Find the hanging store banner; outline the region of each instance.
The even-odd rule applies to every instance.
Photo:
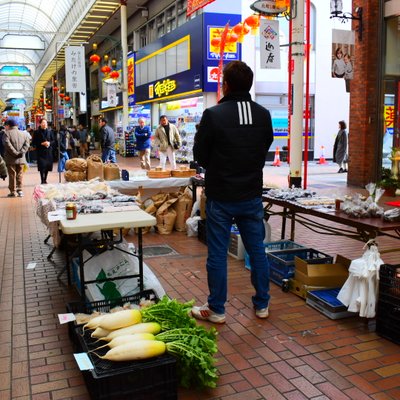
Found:
[[[332,78],[344,78],[345,80],[349,80],[353,79],[354,75],[353,71],[354,67],[355,37],[354,31],[333,29],[332,32]]]
[[[187,16],[189,16],[199,9],[203,8],[205,6],[210,3],[211,3],[216,0],[188,0],[187,3]]]
[[[67,46],[65,49],[65,62],[66,84],[66,92],[86,92],[86,77],[85,70],[84,47],[82,46]]]
[[[113,107],[117,106],[118,102],[117,95],[117,84],[111,83],[112,84],[107,84],[107,101],[108,107]]]
[[[280,53],[279,30],[279,20],[260,19],[260,69],[281,69],[280,60]]]
[[[135,88],[135,74],[134,70],[135,60],[134,56],[136,54],[132,53],[128,56],[127,60],[127,64],[128,78],[127,76],[128,81],[127,86],[128,96],[134,96]]]
[[[86,91],[82,92],[79,92],[79,109],[81,113],[86,113],[87,111],[87,100]]]

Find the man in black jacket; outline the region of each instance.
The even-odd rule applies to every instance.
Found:
[[[263,221],[262,189],[263,185],[263,171],[266,155],[273,140],[273,131],[270,113],[265,108],[251,100],[250,89],[253,82],[253,71],[242,61],[234,61],[227,64],[224,69],[222,87],[224,96],[219,104],[204,111],[195,139],[193,151],[195,160],[206,169],[205,177],[206,205],[206,225],[208,252],[207,265],[209,291],[208,302],[200,307],[193,307],[192,314],[195,318],[217,323],[225,323],[225,303],[227,299],[227,254],[232,223],[237,223],[243,243],[250,258],[251,270],[251,281],[255,289],[255,295],[251,298],[257,318],[267,318],[269,314],[269,269],[263,243],[265,233]]]
[[[99,122],[100,126],[100,132],[102,139],[101,145],[102,151],[102,160],[105,164],[107,162],[116,163],[115,139],[115,135],[113,129],[107,125],[107,120],[104,118],[100,118]]]

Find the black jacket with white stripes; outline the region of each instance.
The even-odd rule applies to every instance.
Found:
[[[205,178],[205,189],[207,197],[219,201],[242,201],[252,199],[262,195],[263,177],[263,168],[265,164],[266,155],[273,140],[273,131],[271,117],[269,111],[252,100],[249,93],[238,92],[229,94],[221,99],[218,105],[209,108],[204,111],[195,139],[193,150],[195,160],[206,169]]]

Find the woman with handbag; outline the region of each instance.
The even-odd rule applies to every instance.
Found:
[[[155,136],[154,145],[159,148],[160,162],[160,167],[164,170],[166,166],[167,156],[171,166],[171,170],[175,170],[176,168],[175,151],[179,149],[182,144],[181,139],[178,128],[173,124],[169,123],[168,119],[166,115],[162,115],[160,118],[160,123],[159,127],[155,130]]]

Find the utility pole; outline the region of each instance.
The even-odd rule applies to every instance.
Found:
[[[292,56],[294,61],[293,69],[292,98],[292,110],[293,114],[290,120],[290,165],[289,186],[301,187],[302,181],[301,173],[302,169],[302,164],[303,142],[302,138],[303,134],[304,86],[304,0],[298,0],[296,5],[295,16],[293,19],[292,44]]]
[[[127,42],[127,0],[120,0],[121,8],[121,37],[122,59],[122,98],[123,106],[122,129],[124,134],[128,127],[128,83],[127,60],[128,47]]]

